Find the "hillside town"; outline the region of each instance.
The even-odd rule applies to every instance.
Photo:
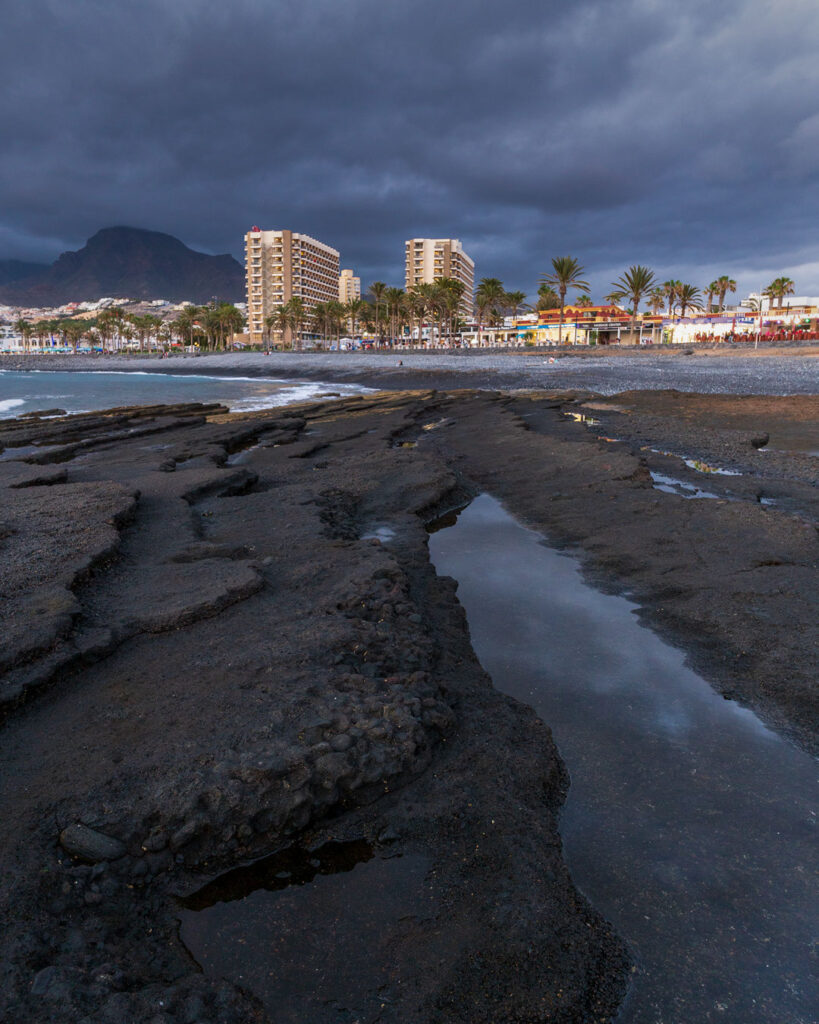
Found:
[[[633,265],[596,302],[584,277],[586,270],[574,257],[556,257],[540,277],[535,297],[523,290],[507,290],[499,279],[485,276],[476,282],[475,264],[458,238],[413,238],[404,242],[404,288],[377,281],[364,288],[355,269],[341,267],[340,251],[308,235],[286,230],[263,230],[255,225],[244,237],[245,302],[232,302],[215,294],[209,303],[127,295],[93,298],[81,295],[59,306],[0,305],[0,351],[8,353],[194,353],[221,350],[309,350],[498,348],[519,349],[565,346],[637,346],[795,342],[819,339],[819,296],[796,295],[794,281],[784,276],[732,303],[737,281],[725,274],[703,288],[676,280],[660,282],[649,267]]]

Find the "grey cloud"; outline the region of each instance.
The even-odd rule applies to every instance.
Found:
[[[170,231],[205,251],[241,253],[241,235],[251,223],[299,228],[333,243],[365,277],[401,282],[404,238],[420,233],[460,236],[484,274],[532,291],[550,256],[571,251],[585,263],[595,283],[632,261],[692,271],[718,266],[737,277],[771,265],[806,267],[799,290],[819,292],[819,241],[806,233],[819,212],[816,184],[819,13],[813,0],[727,0],[719,5],[701,0],[580,0],[570,5],[552,0],[344,0],[175,0],[127,4],[101,0],[27,0],[4,16],[5,58],[0,68],[0,256],[43,259],[80,244],[99,227],[121,222]]]

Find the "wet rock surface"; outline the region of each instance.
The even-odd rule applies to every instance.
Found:
[[[677,404],[629,415],[631,436],[616,446],[562,413],[597,398],[584,393],[522,395],[397,392],[235,417],[199,406],[0,423],[1,552],[10,570],[5,622],[0,806],[15,826],[2,834],[3,1017],[35,1021],[257,1021],[276,1019],[248,990],[204,977],[178,939],[174,895],[194,892],[218,873],[286,847],[365,839],[429,861],[432,897],[424,915],[408,919],[388,951],[411,980],[392,991],[381,1021],[610,1020],[624,991],[627,956],[617,937],[574,888],[563,864],[556,820],[568,783],[547,728],[528,709],[496,692],[474,656],[452,581],[436,578],[427,558],[425,522],[488,487],[528,522],[589,552],[589,569],[637,596],[649,618],[690,649],[714,684],[746,701],[808,746],[815,741],[815,514],[810,481],[783,459],[769,477],[731,477],[732,501],[689,501],[653,490],[645,436],[664,448]],[[717,435],[700,419],[685,438],[686,455],[712,458]],[[757,487],[791,488],[795,512],[767,508],[749,495]],[[766,459],[751,443],[770,423],[760,422],[748,433],[747,458]],[[374,523],[389,524],[388,540],[362,539]],[[47,482],[20,484],[56,469]],[[605,423],[625,413],[601,411]]]

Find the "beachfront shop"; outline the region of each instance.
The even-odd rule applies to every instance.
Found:
[[[819,338],[819,319],[801,314],[784,314],[777,317],[748,313],[744,315],[694,317],[679,319],[664,319],[662,325],[662,341],[668,344],[688,344],[756,339],[767,341],[790,340],[807,340]]]
[[[581,306],[567,305],[564,309],[562,330],[561,330],[559,309],[542,310],[538,312],[538,322],[536,328],[536,345],[597,345],[618,344],[630,339],[631,316],[618,306],[609,305],[595,306]]]

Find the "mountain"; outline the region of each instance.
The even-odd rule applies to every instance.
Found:
[[[48,269],[48,264],[42,264],[11,259],[7,260],[0,260],[0,286],[26,278],[33,278]]]
[[[0,303],[25,306],[53,306],[72,301],[92,300],[108,296],[138,299],[163,298],[174,301],[189,300],[202,304],[214,298],[224,301],[241,301],[245,296],[245,276],[243,268],[231,255],[208,255],[191,250],[178,239],[168,234],[129,227],[112,227],[100,230],[90,238],[82,249],[63,253],[51,266],[32,275],[0,285]]]

